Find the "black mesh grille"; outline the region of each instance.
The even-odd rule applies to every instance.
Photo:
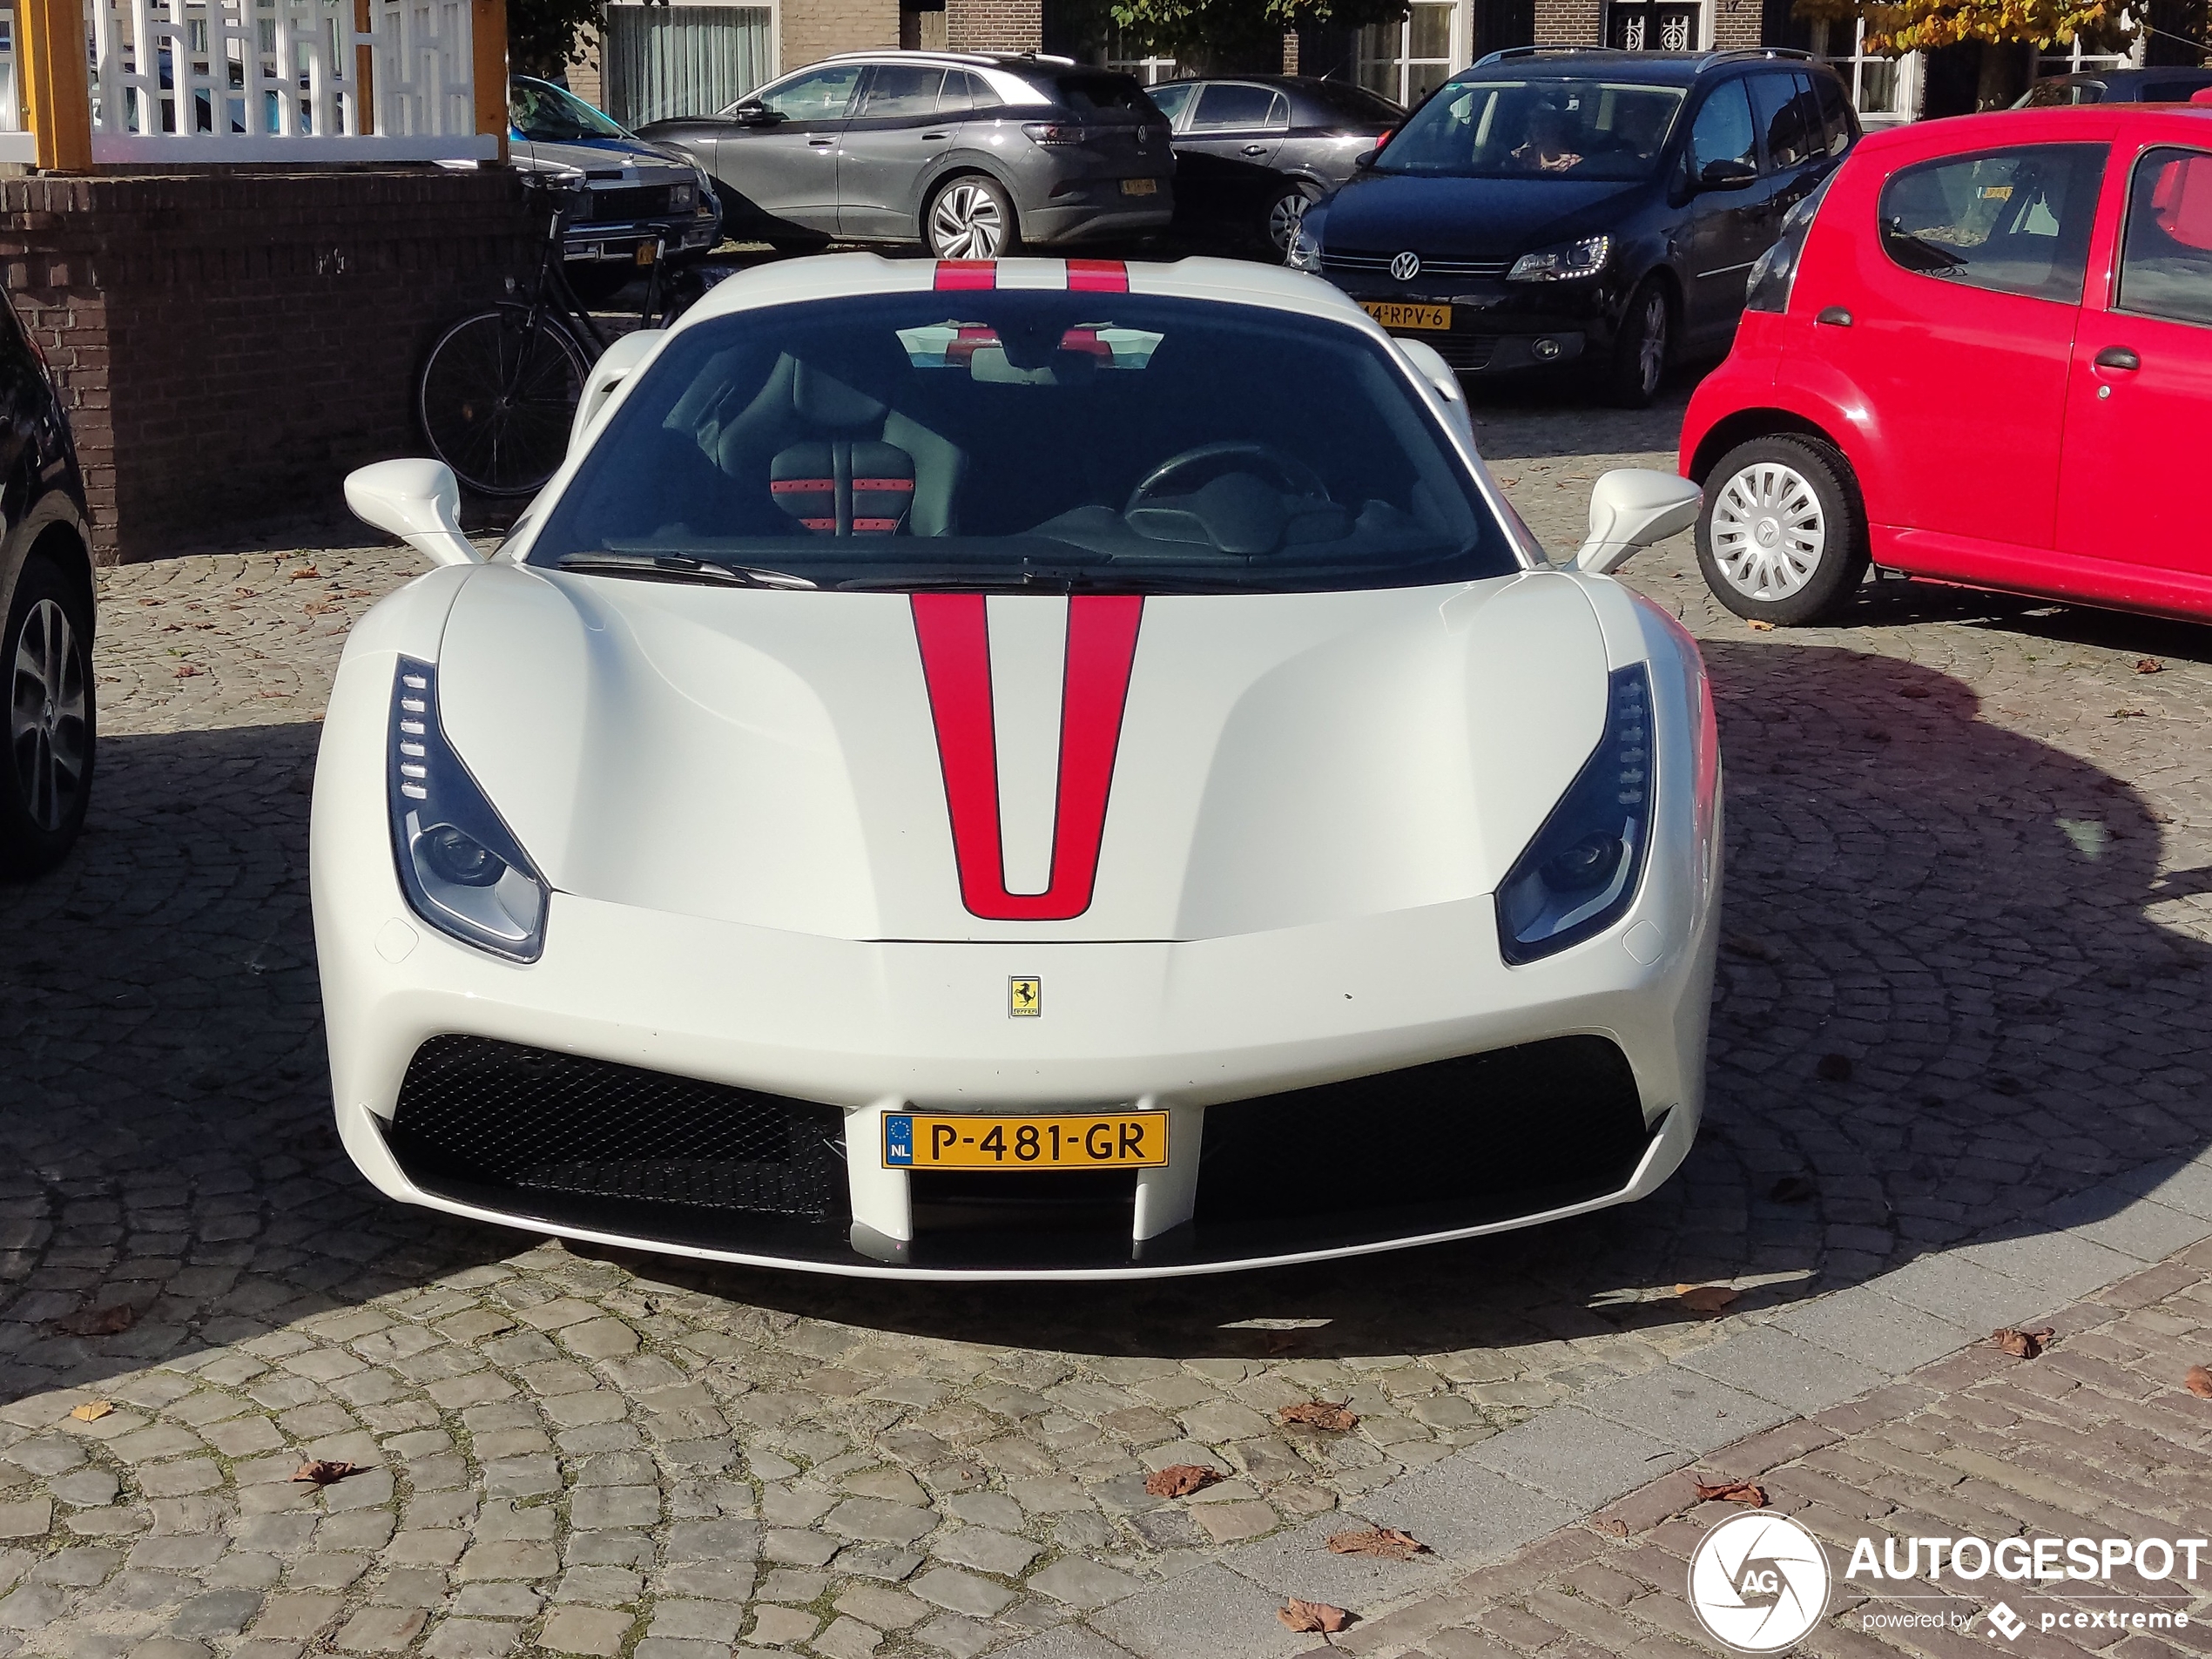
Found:
[[[1499,338],[1492,334],[1440,333],[1411,334],[1406,337],[1422,340],[1435,348],[1449,366],[1457,370],[1477,371],[1487,368],[1495,351]]]
[[[842,1113],[833,1107],[481,1038],[444,1035],[425,1042],[414,1056],[400,1092],[391,1137],[392,1149],[410,1178],[435,1191],[460,1185],[531,1195],[533,1213],[565,1197],[825,1221],[847,1216],[847,1190],[841,1153]]]
[[[574,222],[618,222],[665,216],[671,211],[669,185],[630,187],[616,189],[597,188],[589,191]]]
[[[1256,1223],[1295,1223],[1323,1234],[1337,1227],[1405,1237],[1429,1230],[1537,1212],[1615,1193],[1629,1184],[1649,1142],[1634,1076],[1618,1046],[1602,1037],[1576,1035],[1249,1101],[1208,1108],[1196,1215],[1199,1231]]]

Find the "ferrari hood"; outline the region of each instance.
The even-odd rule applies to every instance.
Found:
[[[854,940],[1167,940],[1251,933],[1446,902],[1491,892],[1599,741],[1605,715],[1607,654],[1592,606],[1571,578],[1534,571],[1466,586],[1316,594],[1166,597],[834,594],[707,588],[556,574],[496,563],[469,575],[449,615],[440,654],[440,714],[454,747],[555,888],[613,902]]]

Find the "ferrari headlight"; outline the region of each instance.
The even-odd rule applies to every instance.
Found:
[[[1602,271],[1609,257],[1610,238],[1599,234],[1561,247],[1527,253],[1519,258],[1507,273],[1508,280],[1557,280],[1595,276]]]
[[[428,924],[462,941],[518,961],[534,961],[543,954],[548,887],[446,739],[439,719],[435,665],[402,657],[395,675],[389,722],[388,795],[393,844],[400,880],[412,908]]]
[[[1653,756],[1650,682],[1647,668],[1641,664],[1612,672],[1605,732],[1596,750],[1500,887],[1496,900],[1501,954],[1509,964],[1527,964],[1593,936],[1615,922],[1633,903],[1646,859],[1651,820]]]

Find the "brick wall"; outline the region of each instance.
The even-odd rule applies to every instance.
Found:
[[[786,71],[808,64],[836,52],[895,48],[900,40],[898,0],[786,0],[780,7],[779,67]]]
[[[1042,44],[1042,0],[947,0],[947,34],[948,48],[957,51],[1037,51]]]
[[[500,295],[507,274],[525,270],[536,245],[516,176],[507,172],[393,168],[334,171],[22,178],[0,180],[0,280],[55,370],[77,438],[102,563],[143,560],[256,526],[341,508],[343,475],[372,460],[423,452],[412,417],[412,377],[440,325]]]
[[[1602,0],[1534,0],[1534,44],[1548,45],[1595,45],[1601,44]]]

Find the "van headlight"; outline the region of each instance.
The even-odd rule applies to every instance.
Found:
[[[1496,898],[1501,950],[1506,962],[1518,965],[1534,961],[1602,933],[1624,914],[1635,900],[1648,852],[1654,775],[1650,683],[1647,666],[1639,664],[1612,672],[1606,729],[1598,747],[1501,885]]]
[[[1290,267],[1305,272],[1318,273],[1321,268],[1321,251],[1318,240],[1305,225],[1302,224],[1295,233],[1286,256],[1286,263]]]
[[[1595,276],[1603,269],[1610,254],[1610,237],[1598,234],[1563,246],[1524,254],[1517,260],[1507,273],[1508,280],[1559,280]]]
[[[395,864],[410,907],[423,921],[455,939],[516,961],[535,962],[543,953],[549,889],[444,736],[439,718],[435,664],[401,657],[395,673],[390,718],[388,792]]]

